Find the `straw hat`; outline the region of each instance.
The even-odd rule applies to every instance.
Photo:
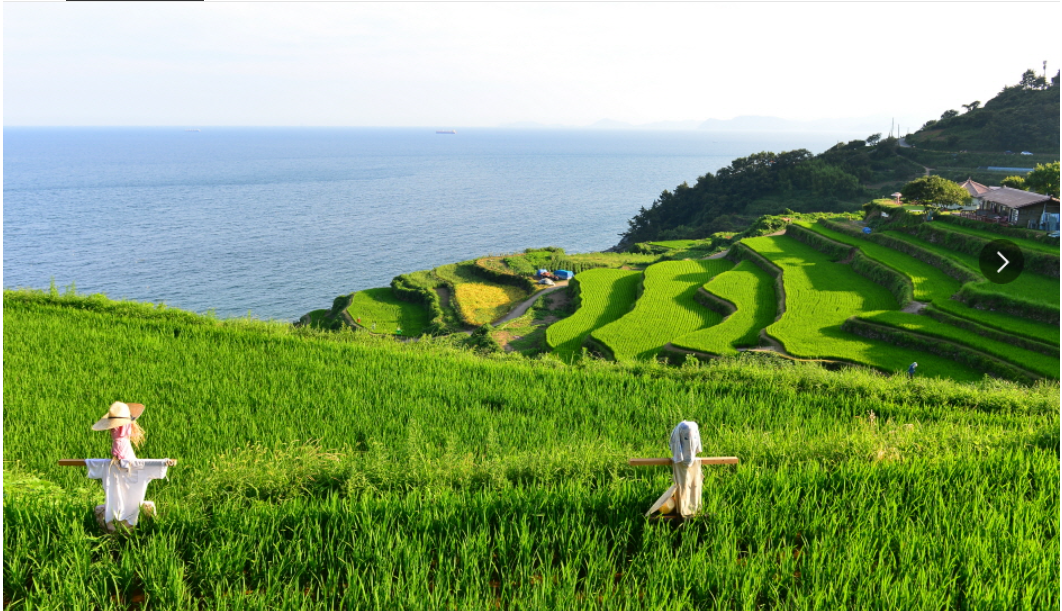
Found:
[[[142,414],[145,408],[143,404],[115,402],[110,407],[109,412],[92,426],[92,430],[99,431],[107,430],[132,423]]]

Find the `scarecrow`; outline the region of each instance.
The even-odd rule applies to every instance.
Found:
[[[646,514],[647,516],[657,511],[662,514],[677,513],[683,517],[693,516],[700,509],[703,478],[701,467],[702,462],[696,455],[703,450],[697,422],[682,421],[672,431],[669,444],[672,455],[673,484],[654,504]]]
[[[146,434],[137,422],[145,408],[143,404],[115,402],[104,416],[91,427],[96,431],[110,431],[112,442],[110,459],[88,459],[84,461],[90,479],[100,479],[106,495],[106,503],[95,507],[95,514],[102,528],[113,533],[118,525],[128,529],[136,526],[141,508],[149,517],[155,514],[154,502],[144,500],[147,484],[152,480],[165,478],[168,467],[176,465],[176,461],[171,459],[138,459],[133,448],[142,445]]]

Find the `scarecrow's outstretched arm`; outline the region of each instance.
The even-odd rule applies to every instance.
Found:
[[[60,459],[57,463],[61,466],[86,466],[85,459]],[[166,459],[166,466],[175,466],[177,463],[177,459]]]

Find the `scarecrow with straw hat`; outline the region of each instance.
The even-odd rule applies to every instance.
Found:
[[[130,529],[137,524],[141,507],[149,515],[155,515],[155,506],[153,502],[144,500],[147,485],[151,480],[165,478],[168,467],[176,465],[176,461],[171,459],[138,459],[133,448],[142,444],[147,434],[136,421],[144,413],[145,405],[134,403],[113,402],[106,414],[91,427],[95,431],[111,431],[111,459],[85,459],[89,479],[100,479],[106,494],[106,503],[95,507],[96,518],[104,529],[113,532],[118,524]]]

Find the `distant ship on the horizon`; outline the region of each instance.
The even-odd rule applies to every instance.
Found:
[[[434,133],[438,134],[442,134],[455,135],[457,134],[456,130],[438,130]]]
[[[188,132],[201,132],[201,129],[197,128],[189,128],[191,129],[186,129],[183,131]]]

